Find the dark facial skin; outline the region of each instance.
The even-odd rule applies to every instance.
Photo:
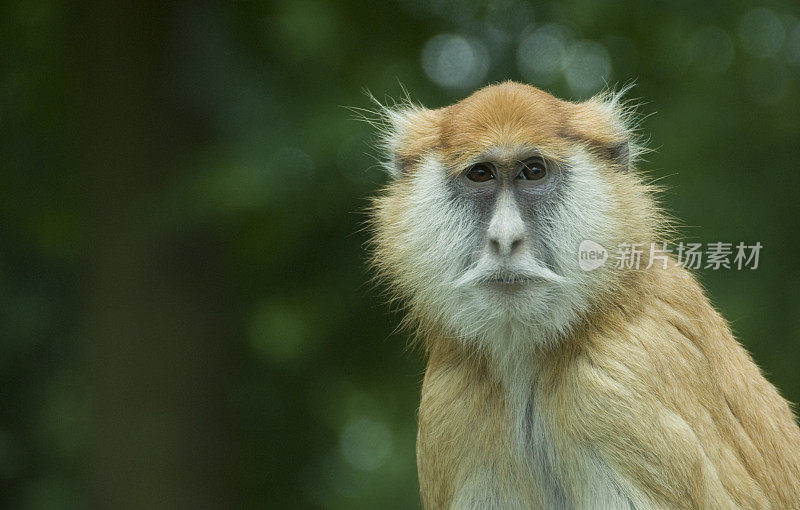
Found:
[[[562,165],[547,160],[534,151],[494,149],[488,152],[460,172],[451,182],[452,195],[455,202],[469,207],[481,226],[476,233],[473,253],[479,253],[487,243],[486,232],[496,208],[498,199],[503,195],[511,198],[527,228],[527,240],[529,247],[538,259],[546,265],[551,266],[552,256],[541,235],[549,217],[548,210],[553,207],[565,186],[565,170]],[[465,268],[474,263],[474,259],[466,262]]]

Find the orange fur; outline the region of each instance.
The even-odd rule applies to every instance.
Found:
[[[594,508],[585,482],[595,464],[612,473],[619,490],[640,508],[800,508],[800,432],[789,406],[731,334],[728,324],[717,314],[692,275],[672,262],[667,268],[598,271],[596,291],[589,307],[562,339],[514,354],[514,379],[529,396],[552,448],[549,476],[573,507]],[[423,504],[429,509],[454,508],[464,487],[489,484],[488,492],[513,499],[494,502],[505,508],[542,508],[546,503],[540,476],[536,476],[515,444],[513,397],[507,365],[499,365],[492,353],[448,330],[416,295],[417,289],[407,273],[409,250],[397,241],[405,231],[404,220],[411,203],[417,199],[411,178],[426,157],[438,157],[452,173],[494,146],[532,146],[550,158],[565,159],[579,147],[590,153],[611,190],[607,242],[659,242],[667,225],[649,189],[635,172],[620,172],[608,149],[630,137],[624,118],[597,99],[578,104],[564,102],[530,86],[510,82],[489,87],[448,108],[415,111],[411,127],[397,133],[394,149],[408,177],[394,180],[374,202],[374,266],[398,299],[410,302],[409,321],[418,327],[428,359],[419,412],[418,465]]]

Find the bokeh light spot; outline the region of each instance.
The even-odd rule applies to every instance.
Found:
[[[728,34],[720,28],[715,26],[709,26],[698,30],[693,34],[692,41],[692,53],[693,63],[698,71],[704,74],[713,75],[721,74],[727,70],[733,60],[735,51],[733,42]]]
[[[575,95],[587,95],[599,91],[607,82],[610,77],[612,68],[609,54],[603,45],[593,41],[578,41],[569,47],[567,59],[568,63],[564,73],[568,85]]]
[[[462,89],[475,87],[485,78],[489,65],[489,58],[487,50],[483,44],[475,40],[469,40],[463,36],[452,34],[439,34],[425,44],[422,54],[422,66],[429,78],[438,85],[448,88]]]
[[[763,8],[756,8],[744,14],[740,19],[738,27],[738,34],[742,45],[747,52],[754,56],[761,58],[773,56],[780,50],[785,38],[785,31],[781,21],[773,11]]]
[[[517,53],[517,64],[520,72],[527,81],[540,85],[549,85],[557,79],[564,67],[567,52],[568,36],[566,30],[559,25],[549,24],[536,30],[521,41]]]
[[[357,469],[368,471],[375,470],[385,463],[392,451],[393,441],[391,432],[383,422],[368,417],[359,417],[348,422],[342,430],[340,440],[340,449],[342,456],[348,464]]]

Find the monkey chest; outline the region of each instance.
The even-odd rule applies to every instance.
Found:
[[[511,509],[634,508],[630,501],[621,490],[616,474],[585,446],[565,444],[543,415],[544,410],[531,398],[523,399],[516,407],[508,405],[509,399],[494,389],[462,388],[461,395],[451,395],[446,399],[446,390],[434,386],[423,389],[423,399],[420,407],[417,451],[420,485],[425,508],[489,509],[494,508]]]

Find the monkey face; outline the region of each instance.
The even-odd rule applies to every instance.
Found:
[[[533,149],[524,148],[492,147],[474,163],[448,181],[452,200],[463,202],[471,217],[475,219],[472,254],[465,263],[467,267],[459,283],[481,285],[506,293],[517,293],[526,286],[561,281],[561,277],[553,271],[553,254],[546,243],[541,242],[541,231],[546,228],[547,218],[563,183],[563,168],[559,163],[547,160]]]
[[[440,110],[411,109],[403,113],[389,111],[393,123],[385,141],[391,156],[389,166],[394,179],[375,201],[373,212],[375,266],[397,296],[407,302],[418,324],[443,324],[460,339],[490,345],[501,331],[503,338],[514,338],[518,330],[520,341],[538,344],[560,338],[587,308],[600,287],[608,285],[608,271],[582,272],[577,263],[578,245],[587,238],[608,246],[625,232],[625,211],[621,204],[619,189],[626,187],[626,173],[620,172],[612,151],[620,137],[612,132],[613,120],[596,121],[596,132],[585,135],[579,131],[603,111],[599,103],[588,117],[576,104],[562,102],[532,87],[504,83],[484,90],[456,105]],[[530,338],[532,330],[540,338]]]
[[[494,147],[457,174],[435,156],[427,157],[413,171],[393,182],[385,196],[376,205],[377,216],[384,224],[376,234],[380,259],[379,269],[420,315],[419,321],[446,325],[458,338],[490,345],[500,331],[508,338],[517,338],[512,332],[519,331],[519,341],[537,344],[558,338],[588,305],[595,276],[582,272],[577,263],[577,248],[583,239],[603,239],[602,211],[609,207],[600,173],[589,156],[582,151],[560,162],[545,159],[529,147]],[[539,339],[529,338],[532,330],[542,333]]]

